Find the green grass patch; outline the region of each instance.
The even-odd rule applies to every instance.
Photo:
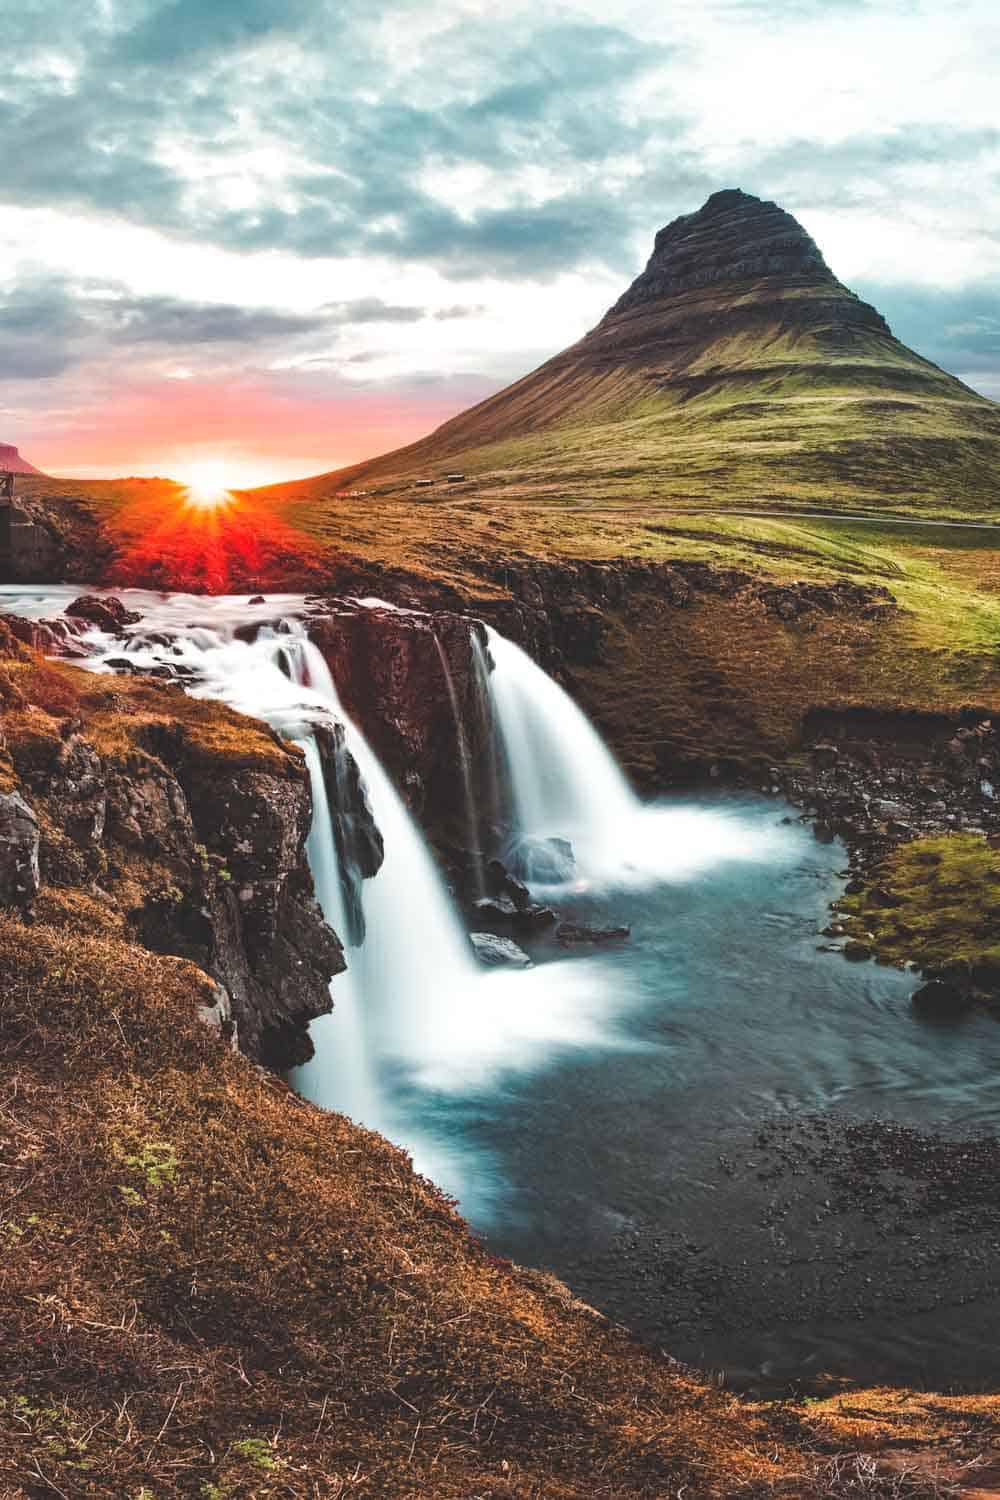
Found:
[[[900,847],[878,867],[864,893],[843,898],[838,905],[850,935],[862,938],[871,933],[878,954],[886,959],[915,961],[926,971],[967,971],[984,989],[1000,988],[1000,852],[979,835],[957,833],[917,839]]]

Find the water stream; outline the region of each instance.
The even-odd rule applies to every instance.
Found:
[[[316,1057],[294,1080],[307,1096],[381,1129],[412,1151],[417,1165],[458,1197],[465,1213],[496,1249],[569,1278],[574,1288],[685,1358],[736,1368],[747,1381],[767,1365],[797,1376],[823,1365],[855,1375],[934,1380],[936,1359],[953,1378],[973,1380],[992,1355],[998,1315],[978,1294],[967,1311],[867,1312],[863,1323],[840,1318],[835,1270],[824,1313],[780,1258],[815,1233],[807,1224],[790,1231],[787,1204],[798,1194],[820,1224],[833,1212],[827,1199],[811,1200],[802,1179],[765,1181],[771,1160],[758,1144],[762,1122],[878,1118],[946,1132],[1000,1129],[1000,1025],[975,1015],[956,1028],[932,1029],[913,1018],[910,975],[816,952],[844,851],[817,843],[789,807],[767,798],[701,797],[645,805],[636,800],[600,738],[568,697],[515,646],[491,632],[491,695],[515,817],[515,842],[528,859],[551,838],[569,840],[575,859],[539,892],[580,923],[629,925],[628,943],[567,956],[549,948],[525,973],[481,970],[419,830],[359,730],[345,716],[324,658],[302,633],[303,599],[268,600],[267,618],[287,621],[249,644],[234,632],[262,615],[246,601],[130,593],[122,597],[145,616],[127,646],[137,664],[181,663],[197,674],[188,689],[264,718],[304,747],[316,809],[308,852],[324,911],[342,936],[348,928],[313,724],[334,717],[344,722],[387,848],[384,866],[361,889],[366,935],[333,985],[334,1013],[315,1024]],[[0,606],[40,619],[55,614],[79,589],[0,589]],[[706,1316],[686,1322],[675,1288],[703,1274]],[[94,631],[86,638],[96,667],[122,653],[122,642]],[[861,1280],[903,1274],[873,1243]],[[745,1310],[744,1327],[713,1324],[713,1304]],[[793,1294],[802,1301],[799,1321],[777,1308]],[[852,1243],[865,1244],[865,1224],[849,1222]]]

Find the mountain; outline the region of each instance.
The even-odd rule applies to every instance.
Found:
[[[9,444],[0,444],[0,471],[12,472],[16,474],[33,475],[40,475],[42,472],[23,459],[17,447]]]
[[[840,282],[805,229],[784,209],[736,189],[714,193],[698,211],[679,217],[658,233],[647,267],[592,331],[530,374],[410,446],[349,469],[279,488],[284,498],[315,502],[358,487],[396,495],[427,479],[444,488],[446,471],[465,473],[479,497],[692,505],[856,507],[948,514],[981,514],[997,508],[1000,461],[1000,408],[898,341],[881,315]]]

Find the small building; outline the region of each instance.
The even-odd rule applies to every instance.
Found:
[[[459,473],[450,473],[445,476],[448,483],[454,483],[464,481],[467,476],[463,473]]]
[[[415,481],[415,487],[432,487],[434,483],[433,479],[425,478],[427,479],[419,479]]]

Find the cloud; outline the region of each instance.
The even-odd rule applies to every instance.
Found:
[[[1000,277],[953,289],[864,282],[856,289],[883,312],[896,336],[913,349],[978,388],[995,394],[1000,386]]]
[[[701,6],[636,7],[632,0],[385,0],[284,0],[22,0],[4,17],[5,70],[1,80],[0,347],[19,422],[44,421],[87,448],[98,417],[138,389],[135,421],[163,437],[155,406],[212,436],[198,401],[221,403],[234,430],[240,394],[254,415],[279,410],[281,430],[312,458],[328,450],[339,401],[359,431],[363,398],[379,410],[367,451],[413,436],[419,393],[435,391],[435,418],[461,407],[471,390],[501,383],[593,324],[646,259],[656,230],[721,187],[738,186],[781,202],[815,234],[835,271],[883,309],[904,341],[983,388],[1000,389],[995,306],[1000,267],[996,213],[1000,142],[990,64],[1000,33],[989,0],[964,0],[954,16],[917,0],[705,0]],[[397,407],[384,404],[388,378],[410,371]],[[308,442],[288,409],[297,404],[318,435]],[[952,282],[950,293],[927,292],[919,280]]]
[[[0,123],[6,158],[0,196],[13,203],[58,203],[153,226],[175,234],[242,250],[283,249],[308,257],[366,253],[425,260],[457,275],[513,270],[530,275],[619,253],[629,217],[592,185],[601,160],[646,149],[653,126],[627,117],[621,95],[670,56],[667,49],[612,25],[573,19],[544,19],[512,29],[482,17],[441,28],[386,82],[385,38],[409,8],[398,1],[368,19],[314,0],[173,0],[147,8],[129,28],[94,30],[62,45],[63,68],[37,66],[0,93]],[[428,174],[474,168],[493,178],[477,202],[428,185]],[[549,179],[543,186],[521,181],[525,168],[541,162]],[[64,17],[66,6],[44,0],[37,13]],[[655,124],[661,150],[673,127],[661,118]],[[38,59],[48,56],[52,40],[37,39]]]
[[[308,0],[203,0],[172,0],[169,4],[155,6],[139,24],[119,36],[111,52],[113,59],[127,66],[143,65],[158,68],[179,63],[195,67],[201,58],[224,52],[230,54],[275,38],[293,36],[308,26],[317,8]]]
[[[243,368],[248,359],[261,366],[277,353],[292,355],[319,341],[328,359],[331,347],[344,331],[359,325],[414,323],[430,316],[424,307],[390,304],[374,296],[325,305],[309,314],[231,304],[190,301],[170,296],[136,296],[120,285],[77,281],[47,276],[28,276],[0,291],[0,334],[7,379],[44,379],[110,354],[125,375],[127,366],[170,355],[196,368],[207,360],[212,369],[229,362]]]

